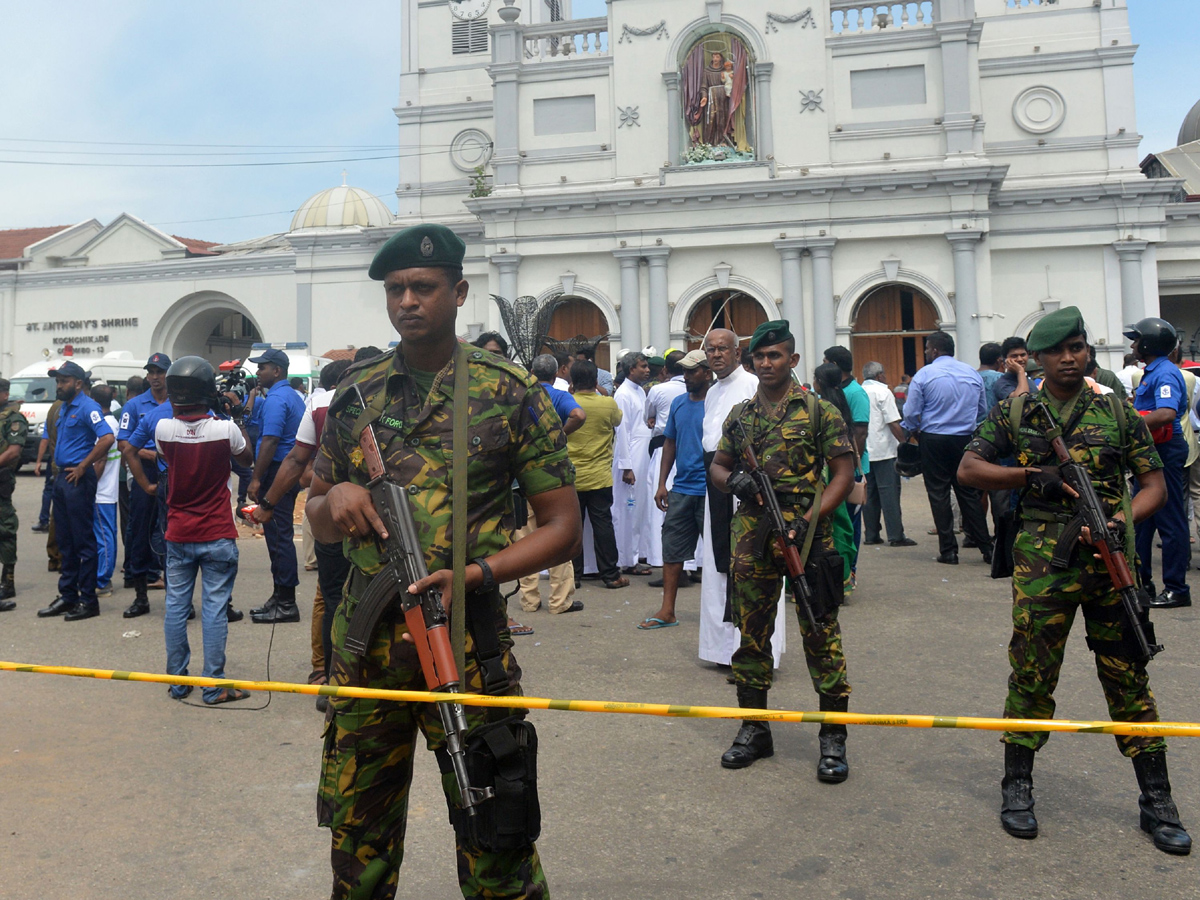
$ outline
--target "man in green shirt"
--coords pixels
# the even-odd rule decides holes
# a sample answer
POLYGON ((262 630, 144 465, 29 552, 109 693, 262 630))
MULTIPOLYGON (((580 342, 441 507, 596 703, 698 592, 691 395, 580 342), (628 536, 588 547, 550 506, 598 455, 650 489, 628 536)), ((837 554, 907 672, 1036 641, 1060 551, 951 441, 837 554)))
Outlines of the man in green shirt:
MULTIPOLYGON (((606 587, 614 589, 629 586, 629 579, 621 575, 618 566, 618 553, 612 517, 614 443, 616 431, 622 420, 622 413, 615 400, 597 393, 597 368, 592 361, 578 360, 570 366, 574 398, 586 415, 585 424, 567 436, 568 455, 575 468, 576 476, 575 486, 579 499, 581 514, 591 520, 598 571, 606 587)), ((575 560, 576 580, 582 575, 582 555, 575 560)))

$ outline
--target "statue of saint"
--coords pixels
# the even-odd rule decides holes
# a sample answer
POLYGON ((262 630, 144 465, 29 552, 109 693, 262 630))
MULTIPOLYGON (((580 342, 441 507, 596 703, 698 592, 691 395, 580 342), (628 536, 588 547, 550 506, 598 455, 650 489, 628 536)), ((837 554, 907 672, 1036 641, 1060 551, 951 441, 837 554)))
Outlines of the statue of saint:
POLYGON ((752 151, 746 136, 746 120, 749 97, 749 58, 744 45, 732 34, 720 34, 700 39, 689 53, 684 66, 682 82, 685 119, 689 141, 693 145, 701 144, 747 153, 752 151))

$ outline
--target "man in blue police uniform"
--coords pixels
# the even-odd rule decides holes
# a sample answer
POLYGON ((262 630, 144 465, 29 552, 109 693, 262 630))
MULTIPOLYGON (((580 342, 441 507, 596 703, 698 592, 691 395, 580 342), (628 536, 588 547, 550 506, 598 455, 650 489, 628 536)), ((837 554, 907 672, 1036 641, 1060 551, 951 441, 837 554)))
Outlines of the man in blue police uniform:
MULTIPOLYGON (((147 593, 147 584, 158 580, 163 563, 152 551, 151 537, 157 527, 158 507, 156 499, 141 489, 135 482, 130 489, 129 533, 127 549, 128 569, 127 576, 133 583, 136 597, 122 615, 127 619, 147 614, 150 610, 147 593)), ((119 450, 124 454, 132 436, 143 419, 166 401, 166 372, 172 362, 165 353, 153 353, 145 365, 148 389, 130 400, 123 409, 117 436, 119 450)), ((149 443, 136 451, 151 484, 157 484, 159 468, 155 463, 157 455, 151 431, 149 443)))
POLYGON ((56 379, 56 396, 62 403, 59 412, 54 459, 56 468, 53 507, 57 538, 62 557, 58 597, 46 608, 38 611, 39 618, 63 615, 66 621, 76 621, 100 615, 96 596, 97 548, 94 531, 95 499, 98 480, 93 465, 105 456, 116 439, 98 404, 83 393, 86 373, 78 364, 69 361, 47 374, 56 379))
MULTIPOLYGON (((255 404, 255 416, 259 428, 253 477, 246 496, 259 503, 263 503, 282 462, 294 445, 297 431, 305 410, 304 401, 288 382, 289 357, 282 350, 271 348, 248 361, 257 365, 258 384, 267 391, 255 404)), ((293 512, 299 488, 298 483, 270 506, 274 516, 262 526, 271 562, 274 592, 263 606, 251 610, 251 619, 257 623, 299 622, 300 616, 295 600, 295 589, 298 584, 298 567, 294 541, 293 512)))
POLYGON ((1135 409, 1144 417, 1162 461, 1168 499, 1163 508, 1136 526, 1136 546, 1142 584, 1153 598, 1149 604, 1156 608, 1172 608, 1192 605, 1186 580, 1190 551, 1186 507, 1187 489, 1184 471, 1188 450, 1181 426, 1181 416, 1188 415, 1186 386, 1179 369, 1169 358, 1177 343, 1176 331, 1170 322, 1150 316, 1129 327, 1123 335, 1131 340, 1134 353, 1146 364, 1134 400, 1135 409), (1161 535, 1164 591, 1154 596, 1151 554, 1155 532, 1161 535))

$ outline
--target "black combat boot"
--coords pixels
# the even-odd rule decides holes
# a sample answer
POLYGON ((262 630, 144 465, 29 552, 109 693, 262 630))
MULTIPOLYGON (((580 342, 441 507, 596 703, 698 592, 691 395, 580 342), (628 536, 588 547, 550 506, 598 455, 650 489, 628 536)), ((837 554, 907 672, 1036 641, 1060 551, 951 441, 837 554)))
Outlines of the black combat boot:
POLYGON ((1141 829, 1152 835, 1155 846, 1164 852, 1180 855, 1190 854, 1192 840, 1180 821, 1176 805, 1172 799, 1166 761, 1166 752, 1141 752, 1133 758, 1133 764, 1141 792, 1139 799, 1141 829))
POLYGON ((295 587, 277 585, 275 595, 275 605, 270 611, 262 614, 251 614, 252 621, 261 624, 294 623, 300 621, 300 614, 295 599, 295 587))
POLYGON ((14 565, 5 564, 0 575, 0 601, 7 601, 12 599, 16 595, 14 579, 14 565))
POLYGON ((273 593, 264 604, 260 607, 250 609, 250 614, 253 620, 258 617, 272 615, 278 603, 279 593, 281 589, 279 585, 274 585, 273 593))
POLYGON ((1002 806, 1000 815, 1001 823, 1006 832, 1017 838, 1032 839, 1038 836, 1038 825, 1033 813, 1032 774, 1035 750, 1013 743, 1005 743, 1005 773, 1002 783, 1002 806))
POLYGON ((133 581, 135 593, 135 597, 132 603, 122 614, 125 619, 134 618, 148 614, 150 610, 147 592, 147 579, 145 575, 134 577, 133 581))
MULTIPOLYGON (((819 734, 820 759, 817 770, 817 776, 820 781, 828 783, 842 783, 848 778, 849 770, 845 749, 847 730, 844 725, 822 724, 819 734)), ((834 697, 821 694, 819 698, 819 707, 822 712, 846 712, 848 708, 848 697, 834 697)))
MULTIPOLYGON (((765 722, 744 720, 730 748, 721 756, 721 765, 726 768, 737 769, 748 767, 759 759, 773 756, 773 741, 769 724, 765 722)), ((739 708, 766 709, 768 689, 753 688, 739 683, 736 688, 739 708)))

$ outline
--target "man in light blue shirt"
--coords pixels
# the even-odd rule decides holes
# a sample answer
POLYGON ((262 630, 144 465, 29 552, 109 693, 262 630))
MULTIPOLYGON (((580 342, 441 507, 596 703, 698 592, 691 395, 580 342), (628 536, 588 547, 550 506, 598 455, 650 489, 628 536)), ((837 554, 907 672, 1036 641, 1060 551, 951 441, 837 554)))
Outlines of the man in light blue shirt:
POLYGON ((982 506, 980 490, 959 484, 957 472, 965 448, 977 425, 989 412, 983 379, 975 369, 955 359, 954 338, 939 330, 926 338, 925 357, 927 364, 914 375, 905 401, 903 427, 908 434, 918 436, 925 485, 939 539, 939 563, 958 565, 958 544, 955 537, 950 495, 952 488, 957 498, 966 537, 981 550, 984 561, 990 564, 993 544, 982 506))

